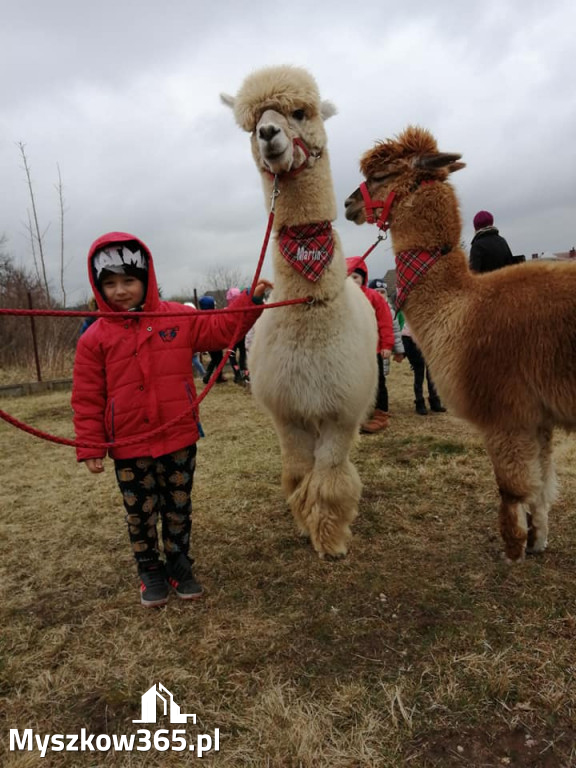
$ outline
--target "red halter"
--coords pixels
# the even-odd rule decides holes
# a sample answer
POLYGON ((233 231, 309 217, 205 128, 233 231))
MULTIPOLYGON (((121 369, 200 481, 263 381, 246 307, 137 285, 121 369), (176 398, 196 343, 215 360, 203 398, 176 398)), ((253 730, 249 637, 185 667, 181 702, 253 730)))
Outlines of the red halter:
POLYGON ((366 183, 362 182, 359 187, 361 193, 363 198, 366 214, 366 219, 368 223, 372 224, 376 223, 381 230, 386 231, 389 229, 388 219, 392 205, 396 195, 393 190, 389 193, 385 201, 372 199, 368 190, 366 183), (377 208, 382 208, 380 216, 376 218, 375 212, 377 208))
MULTIPOLYGON (((286 178, 291 178, 297 175, 308 167, 308 161, 310 157, 318 158, 321 153, 311 153, 303 140, 297 137, 293 139, 293 148, 298 147, 304 155, 304 159, 301 165, 296 168, 294 168, 279 175, 286 178)), ((269 171, 265 171, 269 176, 273 177, 279 174, 275 174, 269 171)))

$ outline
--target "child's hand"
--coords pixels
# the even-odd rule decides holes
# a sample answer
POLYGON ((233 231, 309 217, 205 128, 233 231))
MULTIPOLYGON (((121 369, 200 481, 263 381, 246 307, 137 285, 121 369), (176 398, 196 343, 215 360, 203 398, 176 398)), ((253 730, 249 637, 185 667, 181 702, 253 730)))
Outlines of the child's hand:
POLYGON ((103 458, 92 458, 90 459, 86 459, 85 463, 88 469, 92 473, 100 473, 104 471, 103 458))
POLYGON ((395 354, 393 358, 396 363, 400 363, 403 361, 404 357, 404 355, 402 354, 395 354))
POLYGON ((260 280, 256 286, 254 290, 254 296, 258 298, 262 297, 266 290, 272 290, 274 286, 272 283, 266 280, 260 280))
POLYGON ((380 353, 383 359, 389 359, 392 353, 392 350, 388 349, 382 349, 380 353))

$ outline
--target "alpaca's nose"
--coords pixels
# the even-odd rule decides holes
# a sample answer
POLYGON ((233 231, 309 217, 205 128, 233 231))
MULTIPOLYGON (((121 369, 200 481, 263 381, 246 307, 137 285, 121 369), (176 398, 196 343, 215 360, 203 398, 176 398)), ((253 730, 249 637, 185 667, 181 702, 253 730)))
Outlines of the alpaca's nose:
POLYGON ((280 134, 280 129, 272 124, 260 126, 258 133, 259 138, 263 140, 268 142, 272 140, 279 132, 280 134))

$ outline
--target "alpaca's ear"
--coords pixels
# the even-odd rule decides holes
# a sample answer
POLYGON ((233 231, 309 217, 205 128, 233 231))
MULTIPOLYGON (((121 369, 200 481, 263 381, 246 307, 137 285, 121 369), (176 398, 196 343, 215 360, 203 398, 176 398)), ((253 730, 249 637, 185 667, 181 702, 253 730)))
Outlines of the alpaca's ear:
POLYGON ((324 121, 337 114, 337 109, 335 105, 331 102, 326 100, 321 102, 321 106, 320 111, 321 116, 324 121))
POLYGON ((462 162, 455 162, 450 164, 449 164, 447 169, 450 173, 455 172, 462 169, 466 167, 466 163, 462 162))
MULTIPOLYGON (((437 169, 453 165, 459 165, 455 162, 461 159, 461 154, 451 153, 434 153, 436 154, 421 155, 414 158, 412 162, 413 167, 423 169, 437 169)), ((455 168, 452 170, 459 170, 459 168, 455 168)))
POLYGON ((232 96, 221 92, 220 97, 222 103, 229 107, 233 109, 235 104, 235 97, 232 96))

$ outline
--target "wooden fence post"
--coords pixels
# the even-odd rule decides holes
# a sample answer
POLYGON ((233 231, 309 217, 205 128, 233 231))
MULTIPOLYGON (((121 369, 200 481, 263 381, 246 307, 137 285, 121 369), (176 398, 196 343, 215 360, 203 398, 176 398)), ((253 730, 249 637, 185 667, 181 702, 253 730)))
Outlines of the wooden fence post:
MULTIPOLYGON (((37 377, 38 382, 41 382, 42 380, 39 356, 38 351, 34 317, 31 314, 30 319, 31 329, 33 345, 35 361, 37 377)), ((33 305, 31 292, 29 290, 27 294, 28 298, 28 304, 30 309, 33 309, 33 305)))

